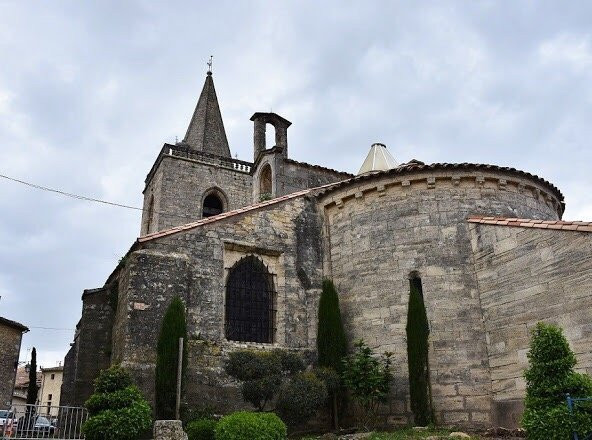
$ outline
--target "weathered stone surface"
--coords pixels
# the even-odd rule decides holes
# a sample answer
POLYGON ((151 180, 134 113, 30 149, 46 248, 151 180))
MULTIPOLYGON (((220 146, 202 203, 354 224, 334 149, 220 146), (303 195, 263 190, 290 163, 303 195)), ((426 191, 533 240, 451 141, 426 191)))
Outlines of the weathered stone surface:
MULTIPOLYGON (((466 221, 470 215, 480 215, 558 220, 563 210, 560 192, 543 180, 515 170, 484 166, 419 166, 415 163, 389 172, 368 175, 337 185, 243 210, 164 235, 146 237, 134 244, 124 262, 109 278, 104 288, 84 294, 82 319, 67 359, 63 394, 76 403, 89 394, 97 371, 112 362, 128 367, 147 398, 153 402, 157 336, 165 309, 176 294, 182 298, 187 308, 188 336, 187 405, 213 406, 217 414, 246 407, 239 394, 238 384, 224 373, 224 362, 231 350, 283 348, 298 351, 312 364, 315 357, 318 301, 323 277, 332 278, 338 287, 344 323, 350 342, 361 337, 377 352, 392 351, 394 378, 389 402, 379 408, 380 423, 393 426, 411 423, 406 348, 406 322, 410 275, 420 275, 430 328, 429 371, 436 422, 454 426, 487 427, 517 423, 525 387, 521 372, 526 365, 529 330, 537 320, 555 321, 564 327, 583 370, 592 371, 590 322, 592 270, 591 233, 475 225, 466 221), (272 343, 239 343, 225 338, 226 282, 231 268, 245 256, 254 256, 263 263, 274 287, 272 343)), ((265 120, 256 117, 254 164, 180 145, 165 144, 146 180, 141 234, 151 233, 201 219, 204 197, 214 191, 227 211, 257 203, 264 192, 276 197, 352 177, 345 173, 296 162, 287 157, 287 121, 283 120, 276 147, 264 149, 265 120)))
POLYGON ((17 323, 6 320, 0 318, 0 409, 4 409, 9 408, 11 404, 21 344, 22 333, 26 328, 17 323))
POLYGON ((187 434, 183 431, 182 424, 181 420, 159 420, 155 421, 153 430, 154 440, 187 440, 187 434))
POLYGON ((592 373, 592 336, 590 314, 592 307, 592 234, 583 232, 483 225, 471 225, 471 239, 485 327, 492 383, 493 403, 493 421, 495 425, 513 428, 518 425, 523 408, 522 400, 526 385, 522 375, 528 364, 527 355, 530 331, 538 321, 552 322, 561 326, 578 360, 577 368, 592 373), (511 246, 498 246, 502 242, 516 244, 511 246))
POLYGON ((111 283, 102 288, 85 290, 82 296, 82 315, 76 329, 74 341, 65 359, 64 368, 64 376, 60 398, 60 405, 81 406, 90 396, 94 389, 93 383, 101 369, 108 368, 111 363, 112 343, 111 338, 114 312, 113 308, 114 302, 110 301, 111 283))
POLYGON ((517 188, 521 182, 508 178, 508 186, 502 191, 494 186, 493 176, 485 176, 483 188, 465 172, 452 172, 447 176, 436 174, 434 188, 427 189, 428 172, 409 181, 393 178, 347 186, 319 201, 325 207, 326 223, 326 238, 330 252, 325 270, 334 280, 340 292, 345 327, 350 340, 362 338, 376 350, 393 352, 395 379, 392 396, 408 396, 408 385, 405 326, 409 291, 409 277, 414 270, 421 276, 430 330, 430 368, 434 407, 438 422, 486 425, 491 406, 491 383, 485 334, 471 245, 471 234, 466 219, 472 213, 502 216, 514 216, 557 219, 557 214, 553 207, 534 199, 533 193, 520 193, 517 188))

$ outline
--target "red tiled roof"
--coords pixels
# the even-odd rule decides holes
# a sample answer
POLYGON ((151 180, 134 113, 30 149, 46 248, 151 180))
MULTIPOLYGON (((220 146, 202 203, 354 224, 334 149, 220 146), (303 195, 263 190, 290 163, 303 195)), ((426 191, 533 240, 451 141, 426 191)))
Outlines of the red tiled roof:
POLYGON ((332 183, 325 185, 299 191, 286 195, 237 209, 229 211, 213 216, 201 219, 197 221, 178 226, 167 230, 159 231, 138 238, 136 243, 143 243, 158 238, 170 235, 195 228, 203 225, 212 223, 231 217, 248 212, 254 211, 258 209, 263 208, 303 196, 317 190, 329 187, 337 183, 332 183))
MULTIPOLYGON (((26 388, 29 383, 29 370, 25 367, 18 367, 15 379, 15 387, 20 388, 26 388)), ((36 371, 36 383, 41 386, 42 376, 41 371, 36 371)))
POLYGON ((592 222, 572 221, 552 221, 531 219, 513 218, 497 217, 475 216, 471 216, 466 220, 470 223, 484 224, 489 225, 518 227, 544 229, 563 230, 585 232, 592 232, 592 222))

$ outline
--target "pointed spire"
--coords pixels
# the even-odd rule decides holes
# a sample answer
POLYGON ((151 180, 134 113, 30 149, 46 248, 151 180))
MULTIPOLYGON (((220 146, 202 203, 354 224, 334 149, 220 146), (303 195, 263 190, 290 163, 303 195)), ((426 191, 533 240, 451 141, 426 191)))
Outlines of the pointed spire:
POLYGON ((382 171, 394 168, 398 165, 384 144, 378 143, 374 143, 371 148, 358 173, 359 175, 375 171, 382 171))
MULTIPOLYGON (((231 156, 219 106, 212 77, 212 71, 208 70, 205 82, 192 118, 185 136, 183 142, 189 145, 192 149, 231 158, 231 156)), ((210 69, 212 65, 208 63, 210 69)))

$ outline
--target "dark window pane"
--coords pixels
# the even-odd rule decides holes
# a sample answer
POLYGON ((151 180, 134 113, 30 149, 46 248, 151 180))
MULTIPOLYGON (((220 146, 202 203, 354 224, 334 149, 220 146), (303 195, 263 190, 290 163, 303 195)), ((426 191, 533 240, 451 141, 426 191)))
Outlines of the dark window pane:
POLYGON ((227 339, 236 341, 269 343, 273 342, 275 316, 273 278, 262 261, 252 255, 243 258, 232 267, 228 276, 226 292, 226 318, 225 322, 227 339))

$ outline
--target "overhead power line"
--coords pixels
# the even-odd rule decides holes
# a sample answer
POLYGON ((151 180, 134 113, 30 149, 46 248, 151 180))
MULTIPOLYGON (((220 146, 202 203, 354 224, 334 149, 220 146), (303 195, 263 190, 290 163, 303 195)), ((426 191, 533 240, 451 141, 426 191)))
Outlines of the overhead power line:
MULTIPOLYGON (((1 174, 0 177, 1 178, 40 190, 50 192, 71 198, 117 207, 140 211, 144 212, 144 211, 148 212, 149 210, 143 208, 95 198, 87 196, 76 194, 53 188, 47 187, 26 181, 1 174)), ((195 221, 195 217, 182 216, 161 211, 153 211, 153 212, 171 217, 175 217, 195 221)))
POLYGON ((28 326, 29 329, 36 329, 49 330, 68 331, 75 331, 75 329, 69 328, 60 328, 46 327, 32 326, 28 326))

